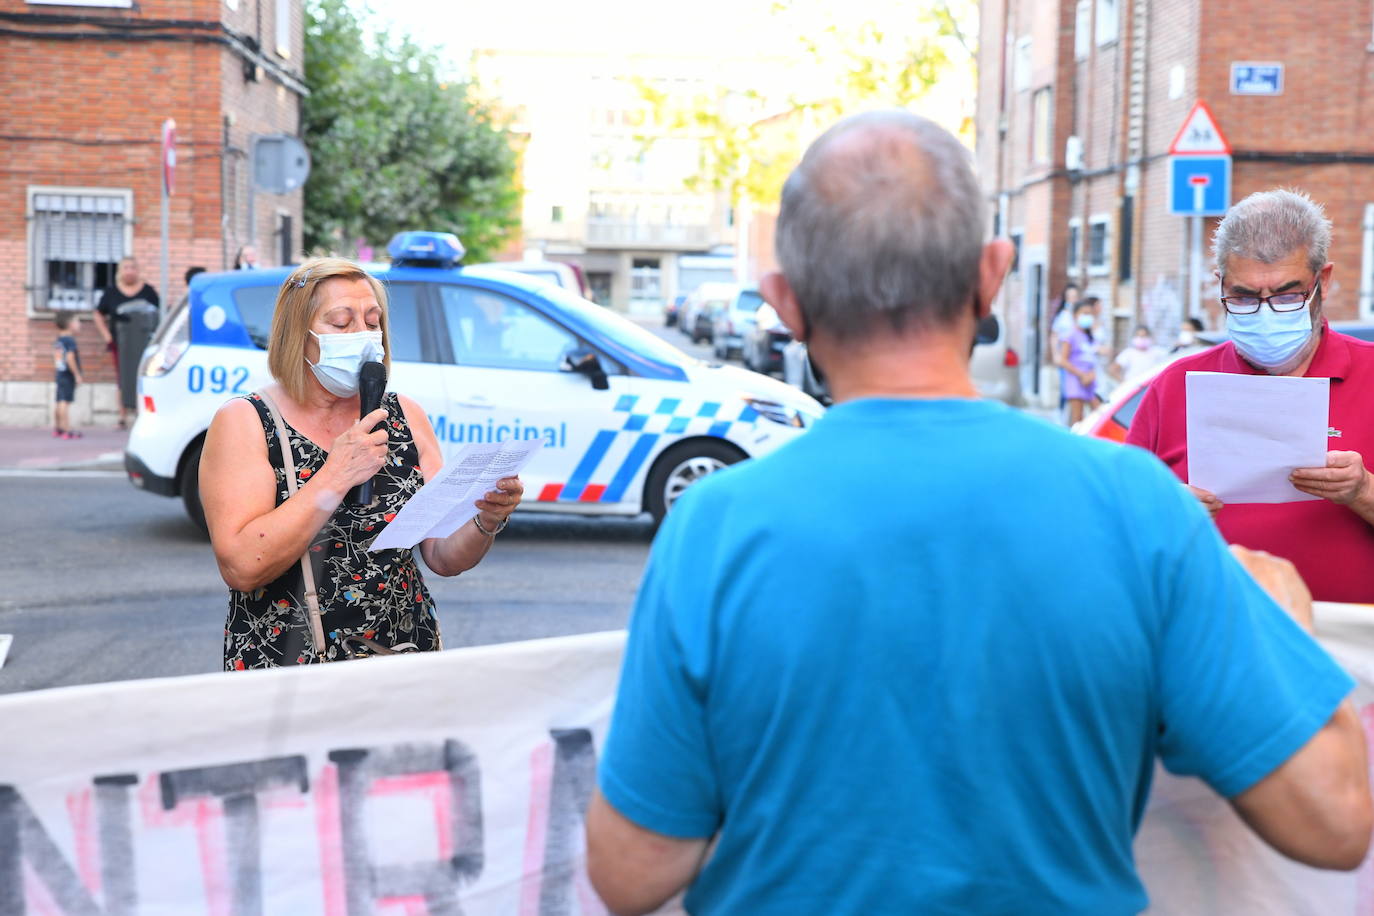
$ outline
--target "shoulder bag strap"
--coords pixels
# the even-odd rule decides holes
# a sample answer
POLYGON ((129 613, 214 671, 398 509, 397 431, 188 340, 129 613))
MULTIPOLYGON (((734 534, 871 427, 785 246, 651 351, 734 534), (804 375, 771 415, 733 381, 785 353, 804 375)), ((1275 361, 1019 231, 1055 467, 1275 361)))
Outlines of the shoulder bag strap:
MULTIPOLYGON (((325 640, 323 631, 316 583, 307 548, 300 560, 303 575, 304 597, 309 610, 311 632, 316 654, 321 661, 325 660, 325 640)), ((266 392, 257 392, 267 408, 275 425, 283 457, 288 497, 295 494, 298 485, 293 452, 285 425, 279 410, 273 399, 266 392)))

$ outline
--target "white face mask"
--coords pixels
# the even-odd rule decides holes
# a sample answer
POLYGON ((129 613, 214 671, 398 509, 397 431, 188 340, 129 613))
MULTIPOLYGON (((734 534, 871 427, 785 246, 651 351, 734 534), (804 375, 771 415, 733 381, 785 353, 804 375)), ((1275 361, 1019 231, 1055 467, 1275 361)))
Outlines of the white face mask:
POLYGON ((350 397, 357 394, 359 373, 363 363, 369 361, 383 362, 382 332, 378 330, 350 333, 332 333, 321 335, 309 331, 319 341, 320 359, 318 363, 307 362, 320 384, 328 391, 338 397, 350 397))

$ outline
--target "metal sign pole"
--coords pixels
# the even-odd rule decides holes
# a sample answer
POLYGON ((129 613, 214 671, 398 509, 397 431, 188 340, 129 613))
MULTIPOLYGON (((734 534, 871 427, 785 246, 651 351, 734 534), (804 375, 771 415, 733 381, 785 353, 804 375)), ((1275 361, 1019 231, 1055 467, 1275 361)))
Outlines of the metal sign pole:
POLYGON ((1202 280, 1202 225, 1205 217, 1195 215, 1192 219, 1191 262, 1190 275, 1191 273, 1189 312, 1190 317, 1200 318, 1202 314, 1200 288, 1202 280))

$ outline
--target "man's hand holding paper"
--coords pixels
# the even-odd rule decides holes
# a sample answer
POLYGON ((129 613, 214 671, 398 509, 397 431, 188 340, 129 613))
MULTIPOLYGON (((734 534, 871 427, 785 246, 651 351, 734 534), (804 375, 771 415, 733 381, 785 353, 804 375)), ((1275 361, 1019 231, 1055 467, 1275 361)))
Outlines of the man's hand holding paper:
POLYGON ((1289 476, 1293 486, 1305 493, 1343 505, 1351 505, 1359 501, 1369 501, 1374 495, 1370 493, 1370 477, 1361 455, 1353 451, 1329 451, 1324 467, 1298 468, 1289 476))

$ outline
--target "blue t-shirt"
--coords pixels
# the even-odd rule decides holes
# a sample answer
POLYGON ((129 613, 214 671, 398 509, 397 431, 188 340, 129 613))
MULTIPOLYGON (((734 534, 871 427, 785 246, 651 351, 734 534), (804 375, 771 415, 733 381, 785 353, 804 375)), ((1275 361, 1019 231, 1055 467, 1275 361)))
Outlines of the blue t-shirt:
POLYGON ((1236 795, 1273 770, 1325 724, 1354 682, 1261 591, 1229 554, 1203 510, 1156 459, 1141 450, 1076 437, 990 401, 872 399, 837 405, 811 432, 769 456, 721 472, 691 489, 671 512, 654 545, 631 621, 620 690, 598 777, 607 801, 636 824, 673 837, 720 837, 685 901, 693 914, 1135 914, 1148 904, 1131 855, 1157 754, 1172 772, 1198 775, 1226 796, 1236 795))

